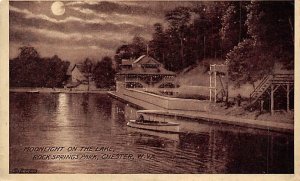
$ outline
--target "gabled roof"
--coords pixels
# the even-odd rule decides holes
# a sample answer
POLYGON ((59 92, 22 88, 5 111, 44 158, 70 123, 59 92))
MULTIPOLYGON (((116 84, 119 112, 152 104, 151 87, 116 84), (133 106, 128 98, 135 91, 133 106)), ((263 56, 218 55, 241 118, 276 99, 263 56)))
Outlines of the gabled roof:
POLYGON ((75 65, 71 65, 73 66, 69 65, 69 67, 68 67, 66 75, 72 75, 72 72, 75 65))
POLYGON ((67 71, 67 75, 72 75, 72 73, 77 66, 77 69, 83 74, 84 74, 83 65, 84 64, 73 64, 75 65, 70 66, 72 65, 69 66, 67 71))
POLYGON ((149 56, 143 55, 141 56, 132 63, 137 64, 142 64, 140 63, 147 64, 162 64, 153 58, 149 56))
POLYGON ((137 63, 147 55, 143 55, 141 56, 132 63, 137 63))
MULTIPOLYGON (((167 70, 162 66, 158 66, 154 68, 145 68, 142 66, 132 66, 132 69, 127 70, 125 69, 122 70, 117 74, 122 75, 130 74, 149 75, 176 75, 175 73, 167 70)), ((136 64, 157 64, 161 65, 161 63, 149 56, 143 55, 139 57, 139 58, 132 62, 133 61, 124 62, 122 60, 122 65, 131 65, 130 63, 132 63, 132 65, 136 64)))
POLYGON ((80 63, 79 64, 75 64, 72 70, 72 71, 77 67, 80 72, 83 73, 84 71, 84 65, 80 63))

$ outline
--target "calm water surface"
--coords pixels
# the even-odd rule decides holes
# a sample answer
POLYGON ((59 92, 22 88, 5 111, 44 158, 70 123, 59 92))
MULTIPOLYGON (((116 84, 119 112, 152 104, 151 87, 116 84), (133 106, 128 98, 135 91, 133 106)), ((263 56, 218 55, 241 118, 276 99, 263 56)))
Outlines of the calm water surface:
POLYGON ((182 134, 164 134, 130 128, 125 125, 128 120, 136 117, 136 109, 104 94, 56 94, 10 93, 10 170, 25 168, 26 169, 37 169, 38 173, 171 173, 293 173, 294 167, 293 163, 294 157, 293 135, 229 126, 209 124, 205 122, 197 122, 190 120, 172 120, 181 123, 182 134), (40 154, 62 155, 71 154, 77 154, 81 156, 85 154, 97 155, 97 159, 93 160, 77 159, 73 160, 67 159, 57 160, 33 160, 34 155, 40 154), (27 152, 23 149, 30 146, 46 146, 58 146, 65 147, 63 152, 27 152), (103 159, 106 155, 118 154, 128 154, 133 155, 133 159, 103 159), (79 150, 68 152, 67 147, 83 147, 92 147, 92 151, 79 152, 79 150), (110 147, 111 151, 95 151, 95 147, 110 147), (148 157, 138 158, 139 154, 149 155, 148 157))

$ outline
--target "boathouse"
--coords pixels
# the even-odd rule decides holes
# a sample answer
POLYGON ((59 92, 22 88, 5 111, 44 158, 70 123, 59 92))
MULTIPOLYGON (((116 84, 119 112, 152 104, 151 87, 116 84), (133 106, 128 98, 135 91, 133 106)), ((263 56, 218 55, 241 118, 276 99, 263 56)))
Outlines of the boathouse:
POLYGON ((134 60, 122 60, 122 64, 120 65, 121 69, 119 73, 117 73, 116 78, 116 91, 119 92, 123 89, 126 88, 136 89, 154 93, 163 94, 173 94, 172 89, 177 87, 175 81, 176 73, 172 72, 165 69, 162 64, 150 56, 142 55, 138 59, 134 60))

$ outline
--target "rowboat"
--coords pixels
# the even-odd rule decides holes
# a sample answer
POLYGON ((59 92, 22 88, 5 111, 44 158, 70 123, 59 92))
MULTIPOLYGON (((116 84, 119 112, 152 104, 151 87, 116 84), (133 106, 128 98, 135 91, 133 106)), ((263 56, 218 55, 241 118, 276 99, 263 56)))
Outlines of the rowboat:
POLYGON ((175 133, 179 133, 179 124, 177 123, 163 121, 159 121, 141 120, 129 120, 129 123, 128 121, 127 126, 140 129, 156 131, 160 132, 175 133))

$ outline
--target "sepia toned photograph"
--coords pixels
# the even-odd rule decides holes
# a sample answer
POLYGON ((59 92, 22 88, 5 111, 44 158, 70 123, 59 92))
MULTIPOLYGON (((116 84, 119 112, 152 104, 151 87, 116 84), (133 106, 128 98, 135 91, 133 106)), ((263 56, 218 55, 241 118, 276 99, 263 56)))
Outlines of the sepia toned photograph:
POLYGON ((9 174, 295 174, 294 135, 294 87, 295 1, 288 1, 9 1, 9 74, 9 174))

